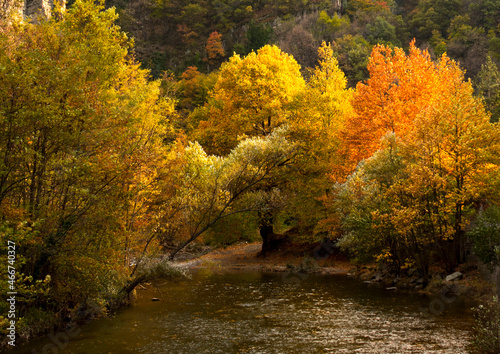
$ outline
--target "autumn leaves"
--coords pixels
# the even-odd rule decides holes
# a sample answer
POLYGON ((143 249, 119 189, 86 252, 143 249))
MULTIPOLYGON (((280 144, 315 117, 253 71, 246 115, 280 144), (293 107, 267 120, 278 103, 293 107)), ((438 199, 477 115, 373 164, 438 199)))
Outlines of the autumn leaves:
POLYGON ((195 135, 209 152, 225 155, 245 137, 268 134, 279 125, 288 126, 288 138, 299 147, 288 169, 288 181, 279 188, 287 195, 288 204, 273 217, 285 214, 309 233, 308 239, 327 235, 334 236, 355 257, 390 263, 396 268, 416 267, 425 279, 428 275, 430 263, 438 259, 449 271, 464 260, 468 250, 465 246, 466 230, 476 212, 475 207, 486 200, 495 204, 499 195, 496 189, 500 137, 498 127, 492 124, 480 98, 475 97, 471 83, 464 80, 464 72, 445 55, 433 62, 428 53, 417 48, 412 41, 407 55, 402 49, 380 45, 373 48, 368 67, 370 78, 352 90, 346 89, 345 76, 340 70, 329 46, 323 44, 319 49, 320 64, 304 80, 295 61, 276 47, 268 46, 244 58, 235 55, 222 68, 217 82, 205 107, 206 114, 197 127, 195 135), (337 183, 332 192, 332 183, 337 183))
MULTIPOLYGON (((407 54, 403 49, 375 46, 368 65, 370 79, 350 90, 329 45, 323 44, 318 50, 320 61, 315 68, 303 71, 294 59, 275 46, 265 46, 243 58, 235 54, 220 70, 204 77, 193 66, 183 74, 180 86, 167 74, 162 82, 150 82, 147 73, 126 54, 130 44, 125 35, 114 25, 115 13, 86 1, 77 1, 63 18, 37 24, 13 24, 0 33, 0 132, 0 228, 17 242, 25 258, 23 271, 40 280, 51 274, 50 297, 58 302, 52 309, 67 311, 90 298, 109 298, 128 275, 127 261, 149 248, 172 259, 180 249, 226 222, 242 225, 249 234, 269 240, 275 235, 274 227, 299 230, 301 242, 334 237, 354 257, 388 263, 399 269, 416 266, 425 279, 432 261, 439 260, 450 270, 465 259, 466 231, 480 203, 498 204, 499 132, 457 65, 444 56, 436 62, 412 43, 407 54)), ((210 60, 219 60, 222 54, 216 34, 207 50, 210 60)), ((40 305, 48 306, 49 296, 38 299, 40 305)), ((243 236, 231 235, 231 242, 243 236)))
POLYGON ((423 277, 427 279, 430 264, 437 259, 450 271, 464 260, 468 250, 465 246, 465 232, 476 212, 474 207, 485 201, 497 203, 498 191, 493 189, 498 171, 498 157, 500 138, 498 126, 492 124, 480 98, 474 97, 471 83, 464 81, 462 70, 444 55, 438 62, 432 62, 428 54, 421 51, 411 44, 408 56, 401 50, 379 46, 374 48, 369 65, 370 77, 365 84, 358 84, 353 102, 356 114, 347 119, 344 133, 344 153, 351 168, 361 161, 354 173, 337 188, 336 211, 341 213, 342 244, 360 258, 376 256, 378 260, 389 262, 397 268, 416 266, 423 277))

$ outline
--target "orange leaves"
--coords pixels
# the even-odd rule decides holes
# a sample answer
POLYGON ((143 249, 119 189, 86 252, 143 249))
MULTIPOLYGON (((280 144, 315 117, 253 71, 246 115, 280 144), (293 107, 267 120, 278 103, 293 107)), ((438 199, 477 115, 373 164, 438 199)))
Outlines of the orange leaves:
POLYGON ((356 113, 348 119, 344 133, 344 139, 351 170, 361 160, 370 156, 381 147, 380 138, 390 132, 403 136, 413 129, 415 117, 423 110, 427 109, 440 99, 440 93, 445 87, 447 82, 461 78, 461 70, 444 55, 438 63, 433 63, 427 51, 420 51, 412 41, 408 55, 400 48, 392 49, 386 46, 381 45, 374 47, 368 66, 370 77, 365 83, 358 83, 353 101, 353 106, 356 113))
POLYGON ((207 41, 206 47, 205 48, 209 62, 213 62, 225 56, 225 52, 221 42, 222 35, 220 34, 216 31, 215 31, 210 34, 210 35, 207 41))
POLYGON ((408 55, 401 50, 379 46, 374 49, 369 63, 370 79, 358 86, 353 102, 355 113, 348 120, 344 133, 346 152, 352 169, 360 160, 365 159, 337 191, 337 211, 341 214, 344 229, 349 232, 342 238, 348 247, 368 250, 369 255, 388 248, 401 265, 404 259, 412 259, 423 276, 427 274, 430 260, 439 255, 450 271, 462 260, 463 234, 474 214, 474 204, 485 198, 498 201, 498 188, 495 188, 499 169, 500 130, 497 125, 492 125, 481 101, 473 96, 472 83, 464 81, 463 73, 456 63, 444 56, 436 63, 431 61, 428 53, 420 51, 412 43, 408 55), (372 242, 371 249, 366 247, 366 242, 372 242), (385 228, 383 233, 379 232, 381 226, 385 228))

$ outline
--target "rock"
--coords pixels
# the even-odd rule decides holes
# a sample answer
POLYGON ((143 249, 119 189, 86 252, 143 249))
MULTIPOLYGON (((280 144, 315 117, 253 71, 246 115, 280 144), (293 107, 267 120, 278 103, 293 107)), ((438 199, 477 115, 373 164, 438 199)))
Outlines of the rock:
POLYGON ((412 276, 416 271, 417 273, 417 269, 415 268, 410 268, 412 269, 409 269, 407 274, 409 275, 407 276, 412 276))
POLYGON ((451 281, 460 280, 462 277, 464 275, 460 272, 455 272, 451 274, 447 276, 446 276, 445 280, 447 281, 451 281))
POLYGON ((160 301, 160 299, 158 298, 152 298, 151 301, 160 301))

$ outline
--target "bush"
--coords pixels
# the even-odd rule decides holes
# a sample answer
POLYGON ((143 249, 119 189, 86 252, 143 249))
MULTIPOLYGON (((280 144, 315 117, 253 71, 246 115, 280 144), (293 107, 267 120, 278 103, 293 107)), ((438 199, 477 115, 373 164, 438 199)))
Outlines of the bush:
POLYGON ((467 233, 468 236, 472 243, 473 249, 474 252, 481 261, 488 265, 496 265, 500 261, 500 207, 495 205, 490 207, 483 211, 480 211, 477 218, 473 224, 473 227, 467 233))
POLYGON ((475 324, 473 328, 472 345, 471 352, 476 353, 498 353, 500 350, 500 308, 497 297, 494 297, 492 302, 491 302, 486 305, 481 305, 474 309, 475 324))

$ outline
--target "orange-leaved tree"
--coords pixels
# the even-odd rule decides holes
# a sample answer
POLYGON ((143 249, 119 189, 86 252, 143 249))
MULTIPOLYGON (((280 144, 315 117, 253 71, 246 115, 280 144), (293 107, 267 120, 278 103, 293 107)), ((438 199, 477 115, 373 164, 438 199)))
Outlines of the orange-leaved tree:
POLYGON ((225 56, 225 52, 222 43, 222 35, 215 31, 209 35, 205 49, 207 56, 205 59, 208 63, 213 65, 220 62, 225 56))
POLYGON ((440 69, 446 62, 433 63, 428 52, 419 50, 412 41, 408 55, 400 48, 392 49, 388 46, 380 45, 374 47, 369 61, 368 68, 371 77, 364 83, 358 83, 353 100, 354 114, 350 116, 345 125, 343 136, 348 163, 340 175, 344 177, 352 171, 358 162, 370 156, 381 147, 380 138, 390 131, 399 135, 404 134, 411 129, 416 115, 429 101, 435 94, 437 89, 445 82, 444 72, 440 69))
MULTIPOLYGON (((371 120, 366 120, 377 133, 370 137, 372 145, 367 148, 378 150, 358 166, 357 170, 337 189, 336 210, 342 220, 343 234, 342 243, 360 258, 369 257, 388 262, 400 268, 416 266, 424 281, 428 280, 430 264, 437 259, 450 272, 460 263, 464 261, 466 252, 464 233, 476 213, 476 207, 487 197, 491 203, 498 203, 498 182, 500 139, 500 131, 497 124, 491 124, 481 100, 474 97, 471 83, 464 81, 463 71, 444 55, 428 72, 435 85, 428 90, 424 100, 419 96, 402 97, 392 92, 390 87, 384 104, 379 108, 392 107, 394 112, 384 111, 385 115, 378 115, 372 110, 371 120), (384 134, 385 145, 376 140, 377 134, 384 134)), ((381 98, 385 93, 381 87, 378 94, 381 98)), ((372 90, 373 97, 377 97, 377 91, 372 90)), ((413 75, 423 74, 416 70, 413 75)), ((387 65, 389 73, 392 65, 387 65)))

